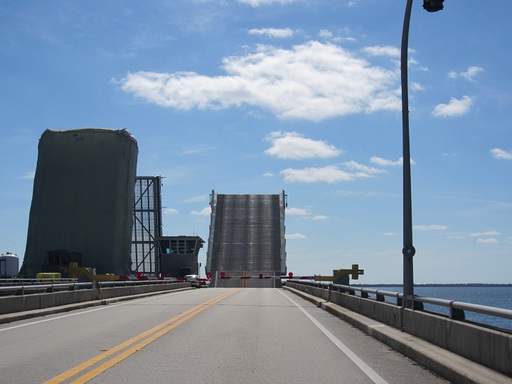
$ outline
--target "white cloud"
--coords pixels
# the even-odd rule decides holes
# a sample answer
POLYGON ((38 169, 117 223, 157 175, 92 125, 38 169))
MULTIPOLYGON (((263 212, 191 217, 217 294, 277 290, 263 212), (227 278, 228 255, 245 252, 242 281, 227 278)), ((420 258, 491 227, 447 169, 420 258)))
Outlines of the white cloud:
POLYGON ((129 74, 120 81, 122 90, 161 106, 183 110, 198 109, 219 109, 249 105, 267 109, 282 119, 302 119, 316 121, 357 113, 367 113, 383 110, 400 110, 401 106, 400 96, 397 90, 398 72, 394 69, 390 70, 375 66, 341 47, 333 44, 310 41, 287 50, 269 46, 259 46, 254 52, 244 56, 235 56, 224 58, 222 69, 228 74, 224 76, 206 76, 191 72, 161 73, 141 71, 129 74))
POLYGON ((30 171, 32 172, 27 172, 23 175, 18 178, 22 179, 34 179, 35 177, 35 171, 30 171))
POLYGON ((497 159, 501 159, 510 160, 512 159, 512 154, 509 150, 508 152, 502 149, 496 148, 492 149, 491 148, 490 152, 493 157, 497 159))
POLYGON ((370 46, 372 47, 367 47, 363 48, 363 51, 373 56, 387 56, 397 58, 401 57, 400 56, 400 51, 397 47, 391 46, 370 46))
POLYGON ((420 83, 415 82, 411 82, 410 85, 411 90, 417 91, 421 91, 425 89, 420 83))
POLYGON ((211 214, 211 207, 209 206, 204 208, 200 211, 191 211, 192 216, 193 215, 204 216, 210 216, 211 214))
POLYGON ((207 195, 200 195, 202 196, 197 196, 189 198, 184 201, 186 203, 193 203, 205 201, 209 200, 207 195))
POLYGON ((294 33, 293 29, 287 28, 280 29, 274 28, 263 28, 259 29, 250 29, 247 33, 254 35, 265 35, 270 37, 281 38, 285 38, 292 37, 294 33))
POLYGON ((369 174, 361 172, 352 173, 344 171, 335 166, 325 166, 327 167, 317 168, 313 167, 301 169, 288 168, 280 172, 284 175, 284 182, 299 182, 310 183, 321 182, 332 183, 352 181, 358 179, 372 177, 369 174))
POLYGON ((316 215, 311 218, 315 221, 322 221, 330 219, 330 217, 325 215, 316 215))
POLYGON ((212 150, 215 147, 204 145, 196 145, 183 149, 180 154, 180 155, 184 156, 201 154, 212 150))
POLYGON ((316 158, 326 158, 335 157, 341 154, 343 152, 334 146, 323 141, 319 141, 305 138, 301 134, 294 132, 273 132, 266 137, 267 141, 271 142, 271 147, 265 151, 265 154, 277 157, 283 159, 291 159, 298 160, 316 158))
POLYGON ((173 208, 164 208, 163 210, 163 214, 170 214, 168 215, 178 214, 179 212, 179 211, 173 208))
POLYGON ((501 234, 501 233, 495 230, 491 230, 489 231, 468 233, 468 236, 476 237, 487 236, 497 236, 501 234))
POLYGON ((291 208, 286 208, 286 212, 285 210, 286 215, 305 216, 309 215, 310 213, 310 211, 306 209, 301 208, 297 208, 289 207, 291 208))
POLYGON ((403 158, 401 157, 396 161, 394 161, 375 156, 370 158, 370 163, 375 164, 381 166, 402 166, 403 162, 403 158))
POLYGON ((288 4, 292 3, 297 0, 237 0, 238 3, 245 4, 249 5, 255 8, 264 5, 268 5, 273 3, 284 4, 288 4))
POLYGON ((497 244, 498 242, 498 240, 494 238, 479 238, 475 241, 478 243, 485 244, 497 244))
POLYGON ((307 239, 307 236, 304 235, 299 233, 292 233, 294 234, 289 234, 285 235, 286 239, 307 239))
POLYGON ((464 72, 457 72, 453 71, 448 74, 450 78, 454 79, 458 77, 462 77, 467 80, 470 81, 474 81, 474 77, 478 74, 484 71, 484 69, 480 67, 476 66, 471 66, 464 72))
POLYGON ((275 175, 274 173, 270 172, 266 172, 262 175, 265 177, 274 177, 275 175))
POLYGON ((435 108, 432 114, 437 117, 452 117, 461 116, 469 112, 470 108, 473 103, 472 98, 468 96, 463 96, 462 100, 451 98, 449 104, 438 104, 435 108))
POLYGON ((373 167, 365 166, 367 165, 360 164, 354 161, 348 161, 350 162, 345 162, 344 164, 348 169, 365 173, 369 175, 372 174, 382 173, 386 173, 387 171, 382 169, 378 169, 373 167))
POLYGON ((446 230, 449 228, 447 226, 443 225, 415 225, 414 228, 415 229, 419 231, 441 231, 446 230))
POLYGON ((333 37, 333 33, 332 32, 328 30, 322 29, 318 34, 319 37, 329 39, 333 37))

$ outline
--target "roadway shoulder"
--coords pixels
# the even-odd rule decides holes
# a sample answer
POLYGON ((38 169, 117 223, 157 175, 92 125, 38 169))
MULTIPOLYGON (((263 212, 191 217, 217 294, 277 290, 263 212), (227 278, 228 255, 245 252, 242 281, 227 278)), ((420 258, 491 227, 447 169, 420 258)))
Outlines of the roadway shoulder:
POLYGON ((284 288, 347 322, 421 365, 445 378, 451 382, 473 384, 483 383, 502 384, 510 384, 512 379, 500 373, 464 358, 447 350, 443 349, 416 337, 384 324, 317 297, 286 286, 284 288))

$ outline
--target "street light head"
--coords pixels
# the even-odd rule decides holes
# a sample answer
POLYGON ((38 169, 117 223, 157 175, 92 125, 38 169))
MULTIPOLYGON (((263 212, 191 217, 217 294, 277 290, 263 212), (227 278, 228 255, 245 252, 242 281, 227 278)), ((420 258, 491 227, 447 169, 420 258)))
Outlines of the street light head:
POLYGON ((424 0, 423 7, 423 8, 429 12, 436 12, 441 10, 444 8, 443 4, 444 0, 424 0))

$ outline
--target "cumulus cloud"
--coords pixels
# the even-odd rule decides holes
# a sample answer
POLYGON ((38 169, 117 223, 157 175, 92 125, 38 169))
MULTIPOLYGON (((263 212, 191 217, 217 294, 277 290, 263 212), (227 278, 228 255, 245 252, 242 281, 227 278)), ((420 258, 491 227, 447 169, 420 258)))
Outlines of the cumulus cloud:
POLYGON ((310 211, 306 209, 300 208, 289 207, 287 208, 286 209, 286 215, 305 216, 309 215, 310 213, 310 211))
POLYGON ((415 229, 419 231, 441 231, 446 230, 449 228, 447 226, 443 225, 439 225, 433 224, 435 225, 415 225, 414 228, 415 229))
POLYGON ((484 71, 484 69, 480 67, 476 66, 470 66, 467 70, 463 72, 459 72, 453 71, 449 73, 449 77, 454 79, 460 77, 461 77, 469 81, 474 81, 474 77, 478 74, 484 71))
POLYGON ((345 162, 344 164, 348 169, 368 174, 368 175, 380 173, 386 173, 387 171, 385 170, 367 166, 362 164, 360 164, 354 161, 348 161, 350 162, 345 162))
POLYGON ((400 56, 400 51, 397 47, 391 46, 370 46, 372 47, 367 47, 363 48, 363 51, 373 56, 387 56, 397 58, 401 57, 400 56))
POLYGON ((475 241, 478 243, 485 244, 497 244, 498 242, 498 240, 494 238, 479 238, 475 241))
POLYGON ((501 234, 501 233, 495 230, 491 230, 489 231, 468 233, 468 236, 476 237, 487 236, 497 236, 501 234))
POLYGON ((315 221, 322 221, 327 220, 331 217, 324 215, 316 215, 311 218, 315 221))
POLYGON ((400 96, 397 90, 398 73, 395 69, 386 69, 372 64, 335 44, 311 41, 285 49, 260 44, 253 52, 243 56, 235 56, 224 58, 222 68, 226 72, 225 76, 207 76, 192 72, 159 73, 142 71, 129 74, 119 82, 122 90, 160 106, 182 110, 199 109, 221 109, 249 105, 269 110, 281 119, 301 119, 315 121, 357 113, 369 113, 381 110, 400 110, 401 106, 400 96))
POLYGON ((287 234, 285 235, 286 239, 307 239, 307 236, 304 235, 300 233, 295 233, 291 234, 287 234))
POLYGON ((437 117, 455 117, 464 115, 469 112, 470 108, 473 103, 472 98, 464 95, 462 99, 451 98, 450 102, 447 104, 438 104, 435 108, 432 114, 437 117))
POLYGON ((31 180, 35 178, 35 171, 30 171, 32 172, 28 172, 18 178, 23 179, 31 180))
POLYGON ((332 165, 319 168, 311 167, 299 169, 288 168, 280 172, 284 177, 284 182, 297 182, 312 183, 321 182, 332 183, 352 181, 358 179, 371 177, 370 174, 363 172, 349 172, 339 169, 337 166, 332 165))
POLYGON ((208 196, 206 195, 200 195, 202 196, 197 196, 189 198, 188 198, 183 202, 188 203, 192 203, 206 201, 208 200, 208 196))
POLYGON ((502 149, 498 148, 495 148, 490 150, 491 155, 495 158, 498 159, 512 160, 512 152, 508 151, 508 152, 502 149))
POLYGON ((294 33, 293 29, 288 28, 284 28, 280 29, 276 28, 262 28, 260 29, 250 29, 248 33, 252 35, 265 35, 269 37, 280 38, 285 38, 292 37, 294 33))
POLYGON ((211 214, 211 208, 212 207, 208 206, 199 211, 191 211, 192 216, 193 215, 200 216, 210 216, 211 214))
POLYGON ((238 3, 245 4, 249 5, 255 8, 264 5, 269 5, 274 3, 283 4, 289 4, 294 2, 297 0, 237 0, 238 3))
MULTIPOLYGON (((403 162, 403 158, 401 157, 397 160, 395 161, 386 159, 379 157, 375 156, 370 158, 370 163, 385 167, 390 166, 402 166, 403 162)), ((412 159, 410 163, 413 163, 412 159)))
POLYGON ((265 139, 271 143, 271 147, 264 152, 265 154, 277 157, 283 159, 288 159, 299 160, 315 158, 328 158, 335 157, 341 154, 343 152, 334 146, 324 141, 309 139, 298 133, 294 132, 271 132, 265 139))

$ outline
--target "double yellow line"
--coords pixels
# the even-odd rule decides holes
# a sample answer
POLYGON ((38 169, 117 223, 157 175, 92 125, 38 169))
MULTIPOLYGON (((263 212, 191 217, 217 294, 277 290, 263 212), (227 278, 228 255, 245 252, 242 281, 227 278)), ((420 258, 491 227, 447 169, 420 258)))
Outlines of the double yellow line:
POLYGON ((233 290, 213 298, 179 315, 174 317, 143 333, 101 354, 45 382, 45 384, 58 384, 80 373, 90 367, 104 360, 121 351, 124 351, 114 356, 102 364, 74 380, 71 384, 85 383, 109 369, 118 363, 124 360, 139 350, 172 330, 201 312, 205 310, 237 292, 239 290, 233 290))

